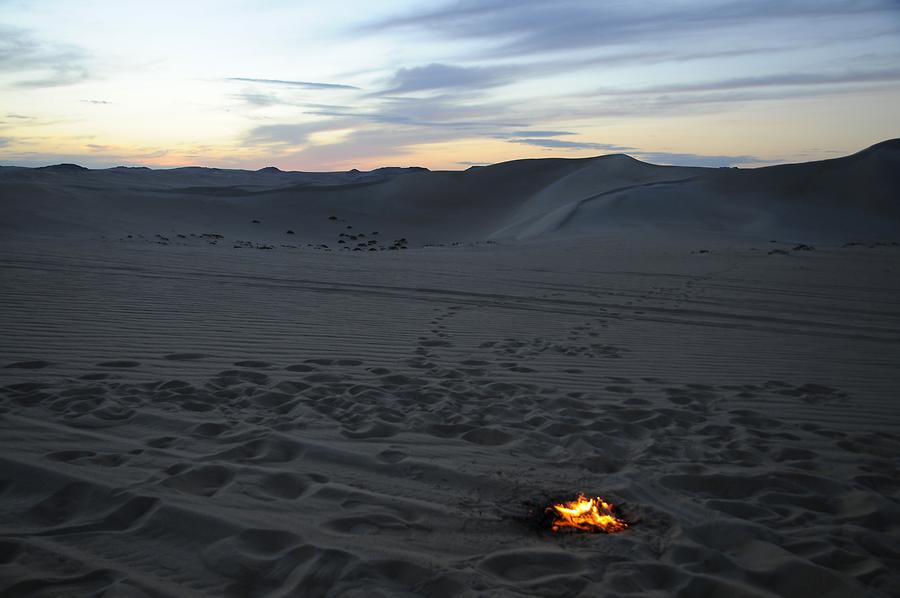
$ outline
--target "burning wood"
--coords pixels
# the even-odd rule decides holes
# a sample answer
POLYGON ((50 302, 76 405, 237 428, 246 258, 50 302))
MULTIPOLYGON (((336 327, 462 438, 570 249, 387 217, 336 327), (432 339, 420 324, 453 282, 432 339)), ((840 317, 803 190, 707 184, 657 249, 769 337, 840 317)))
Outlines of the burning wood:
POLYGON ((582 493, 575 501, 563 502, 547 507, 546 512, 552 516, 551 528, 554 532, 563 531, 573 531, 615 533, 623 531, 629 526, 625 521, 615 515, 613 505, 605 501, 600 497, 586 498, 582 493))

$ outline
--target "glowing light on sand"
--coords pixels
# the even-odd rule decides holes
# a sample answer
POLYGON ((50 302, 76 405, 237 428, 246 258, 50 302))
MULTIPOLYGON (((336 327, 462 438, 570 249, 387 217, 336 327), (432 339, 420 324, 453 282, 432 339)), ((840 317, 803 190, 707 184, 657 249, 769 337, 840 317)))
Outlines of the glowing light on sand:
POLYGON ((624 520, 616 516, 614 512, 614 506, 600 497, 587 498, 581 493, 576 500, 552 505, 545 510, 552 515, 551 529, 555 532, 570 531, 615 533, 623 531, 629 526, 624 520))

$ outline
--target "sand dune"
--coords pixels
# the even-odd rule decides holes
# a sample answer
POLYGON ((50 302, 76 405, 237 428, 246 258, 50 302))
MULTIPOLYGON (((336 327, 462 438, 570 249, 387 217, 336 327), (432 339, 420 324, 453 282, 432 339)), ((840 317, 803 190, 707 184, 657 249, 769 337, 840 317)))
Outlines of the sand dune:
POLYGON ((574 160, 555 159, 523 160, 457 172, 431 172, 420 169, 383 169, 369 173, 313 173, 186 168, 160 171, 126 168, 91 170, 65 165, 40 169, 0 168, 0 198, 3 202, 2 226, 8 234, 109 235, 194 231, 234 235, 249 232, 266 241, 286 241, 287 229, 317 243, 335 242, 336 227, 326 219, 330 216, 422 243, 597 234, 608 231, 677 231, 687 234, 723 232, 762 240, 772 236, 834 242, 866 236, 896 236, 900 230, 900 140, 885 141, 852 156, 826 161, 743 170, 653 166, 621 154, 574 160), (261 225, 249 231, 247 225, 255 219, 261 225))
POLYGON ((748 171, 658 167, 620 156, 580 160, 521 161, 457 173, 409 171, 322 174, 199 170, 0 169, 4 232, 0 238, 0 596, 896 596, 900 581, 900 421, 895 394, 900 382, 900 248, 897 244, 897 143, 889 142, 845 159, 748 171), (616 535, 557 534, 535 526, 551 498, 602 493, 632 525, 616 535))

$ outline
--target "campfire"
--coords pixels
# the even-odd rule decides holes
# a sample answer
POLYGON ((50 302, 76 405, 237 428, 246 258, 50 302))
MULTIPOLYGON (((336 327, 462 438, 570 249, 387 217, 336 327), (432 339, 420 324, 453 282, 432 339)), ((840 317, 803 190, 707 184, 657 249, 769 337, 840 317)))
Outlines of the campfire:
POLYGON ((550 528, 555 532, 571 531, 576 532, 590 532, 615 533, 623 531, 629 526, 624 520, 616 516, 614 512, 614 506, 600 497, 588 498, 580 493, 576 500, 554 504, 546 508, 546 513, 551 517, 550 528))

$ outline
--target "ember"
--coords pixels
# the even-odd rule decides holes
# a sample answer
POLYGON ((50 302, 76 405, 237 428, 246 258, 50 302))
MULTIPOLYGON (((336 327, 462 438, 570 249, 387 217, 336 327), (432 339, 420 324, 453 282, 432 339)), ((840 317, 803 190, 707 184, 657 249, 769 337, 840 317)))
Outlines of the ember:
POLYGON ((573 531, 615 533, 622 531, 629 526, 623 519, 617 517, 613 511, 613 505, 598 497, 588 499, 582 493, 576 500, 552 505, 545 510, 552 516, 551 528, 554 532, 563 531, 573 531))

